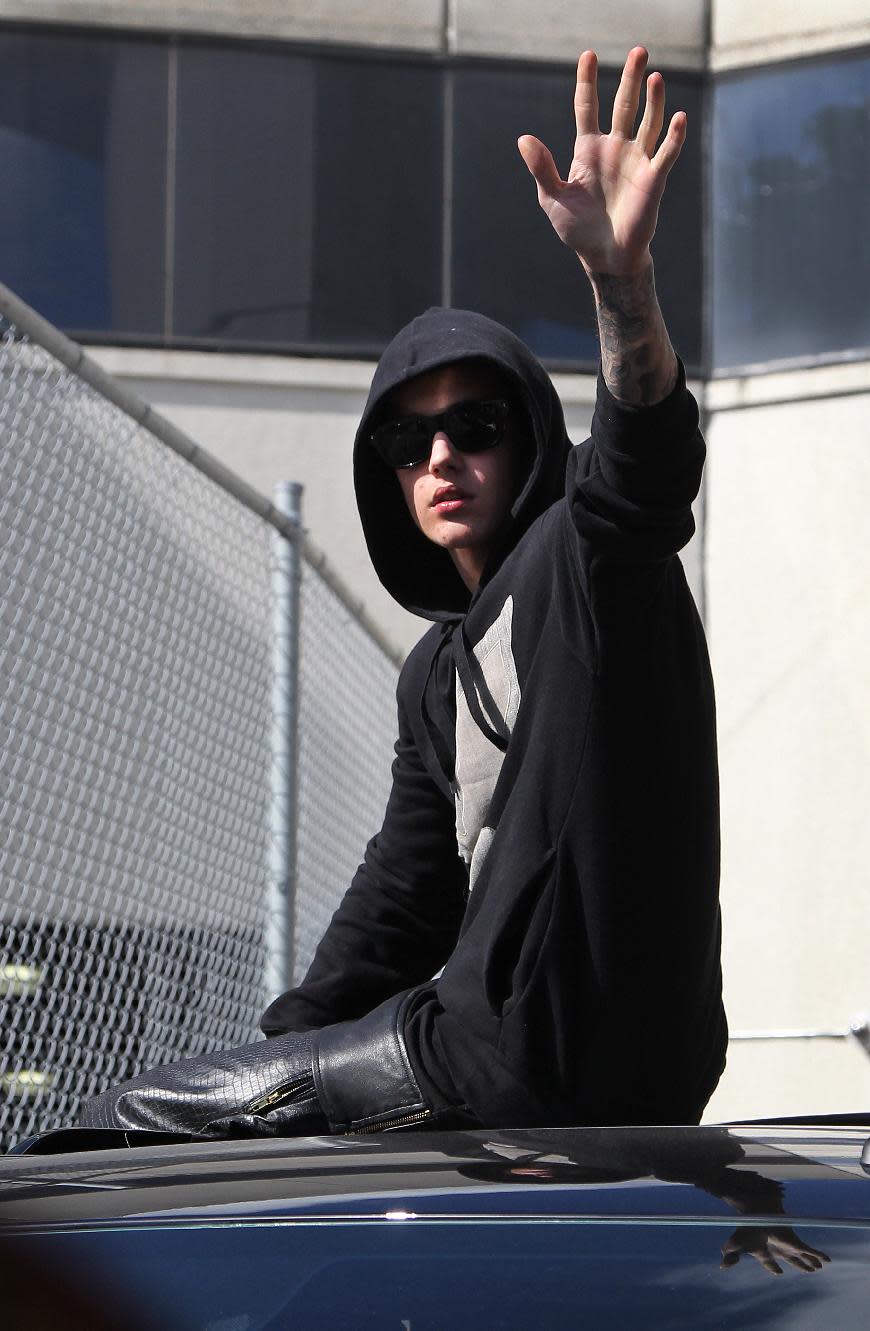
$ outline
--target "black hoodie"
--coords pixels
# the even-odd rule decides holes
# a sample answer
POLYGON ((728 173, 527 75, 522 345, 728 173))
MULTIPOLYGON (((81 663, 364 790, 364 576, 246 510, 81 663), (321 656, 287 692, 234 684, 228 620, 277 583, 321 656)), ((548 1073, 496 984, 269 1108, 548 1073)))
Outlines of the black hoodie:
POLYGON ((508 1126, 697 1121, 722 1071, 726 1038, 719 959, 718 794, 713 693, 704 635, 677 553, 693 534, 692 506, 705 458, 696 407, 682 375, 671 396, 650 409, 617 403, 600 378, 591 439, 571 449, 553 382, 524 345, 499 324, 465 311, 434 308, 396 335, 378 365, 355 445, 355 483, 365 536, 377 574, 401 605, 435 622, 404 663, 398 687, 399 736, 386 816, 300 987, 277 999, 262 1019, 265 1033, 310 1029, 361 1016, 397 992, 417 987, 402 1019, 410 1063, 429 1104, 466 1106, 481 1124, 508 1126), (391 389, 428 369, 472 358, 496 367, 528 418, 527 477, 472 597, 443 549, 428 542, 412 521, 394 476, 373 453, 369 433, 391 389))

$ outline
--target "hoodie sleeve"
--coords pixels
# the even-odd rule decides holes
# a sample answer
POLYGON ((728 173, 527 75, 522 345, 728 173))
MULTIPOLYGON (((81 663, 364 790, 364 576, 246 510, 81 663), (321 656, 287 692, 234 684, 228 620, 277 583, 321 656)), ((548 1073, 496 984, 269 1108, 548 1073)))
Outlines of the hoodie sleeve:
POLYGON ((456 942, 466 899, 466 872, 456 848, 453 805, 433 782, 419 756, 402 700, 403 683, 399 679, 399 732, 392 771, 392 786, 381 831, 368 843, 365 857, 317 949, 303 982, 274 1001, 261 1019, 261 1028, 267 1036, 287 1031, 309 1030, 363 1015, 396 993, 428 980, 445 962, 456 942))
POLYGON ((686 386, 684 369, 680 363, 677 385, 666 399, 650 407, 637 407, 617 401, 607 388, 600 373, 590 440, 574 449, 568 463, 566 493, 573 523, 587 557, 591 552, 622 562, 653 562, 666 560, 685 546, 695 531, 691 505, 699 491, 706 449, 698 427, 698 406, 686 386))

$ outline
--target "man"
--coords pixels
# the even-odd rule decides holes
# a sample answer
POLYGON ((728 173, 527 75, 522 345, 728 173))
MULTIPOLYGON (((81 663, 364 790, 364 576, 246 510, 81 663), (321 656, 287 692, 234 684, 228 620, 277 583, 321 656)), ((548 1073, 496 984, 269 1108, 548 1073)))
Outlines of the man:
POLYGON ((596 297, 603 360, 591 440, 571 450, 553 384, 530 352, 507 330, 467 311, 431 310, 399 333, 381 358, 355 444, 355 482, 364 530, 379 577, 402 604, 435 622, 405 663, 398 687, 399 735, 386 816, 300 987, 273 1002, 262 1022, 267 1041, 153 1071, 91 1102, 85 1123, 179 1129, 210 1135, 387 1129, 392 1127, 696 1122, 722 1070, 725 1044, 719 961, 717 780, 713 696, 703 633, 676 554, 693 532, 691 509, 704 460, 696 413, 656 301, 649 248, 665 183, 686 135, 685 115, 674 114, 664 137, 664 83, 650 74, 642 120, 634 131, 648 55, 636 47, 626 60, 608 135, 598 129, 596 58, 586 51, 577 65, 575 156, 564 182, 544 144, 526 135, 518 145, 555 231, 583 263, 596 297))

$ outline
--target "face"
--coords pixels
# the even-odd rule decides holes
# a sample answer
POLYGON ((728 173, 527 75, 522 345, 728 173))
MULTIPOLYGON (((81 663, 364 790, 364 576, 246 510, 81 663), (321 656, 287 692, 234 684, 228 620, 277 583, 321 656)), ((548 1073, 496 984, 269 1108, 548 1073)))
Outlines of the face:
MULTIPOLYGON (((465 584, 473 590, 479 582, 491 545, 508 513, 518 488, 518 443, 515 424, 509 421, 503 440, 495 447, 479 453, 459 453, 442 430, 434 435, 429 458, 413 467, 397 469, 396 475, 411 516, 425 537, 448 550, 465 584)), ((394 415, 417 414, 434 415, 459 402, 505 396, 505 384, 497 373, 471 363, 460 363, 424 373, 394 391, 391 404, 394 415)))

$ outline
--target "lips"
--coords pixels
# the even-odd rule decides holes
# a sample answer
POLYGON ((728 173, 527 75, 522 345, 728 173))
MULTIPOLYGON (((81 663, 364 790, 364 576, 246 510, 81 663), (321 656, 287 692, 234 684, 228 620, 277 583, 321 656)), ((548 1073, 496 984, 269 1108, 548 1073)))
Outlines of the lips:
POLYGON ((467 500, 470 497, 453 485, 441 486, 435 493, 432 499, 431 503, 433 507, 438 507, 444 504, 458 504, 467 500))

